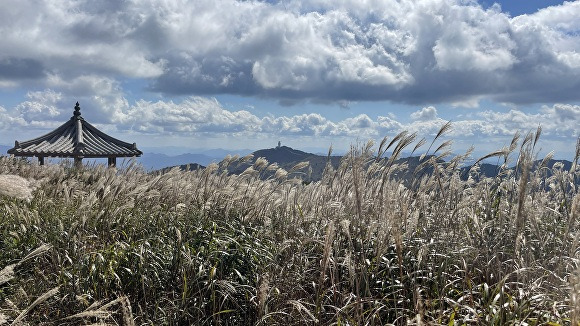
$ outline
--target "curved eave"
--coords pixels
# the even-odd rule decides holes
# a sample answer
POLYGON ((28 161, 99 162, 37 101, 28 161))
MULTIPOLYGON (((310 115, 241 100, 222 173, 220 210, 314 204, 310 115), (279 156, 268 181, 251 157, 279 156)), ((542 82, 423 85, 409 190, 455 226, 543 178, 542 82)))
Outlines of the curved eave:
POLYGON ((84 158, 98 158, 119 157, 139 157, 143 154, 97 154, 88 154, 78 155, 70 153, 48 152, 31 152, 21 151, 23 152, 7 153, 15 156, 30 157, 52 157, 69 158, 73 158, 81 156, 84 158))
POLYGON ((135 144, 128 143, 115 138, 104 133, 86 121, 82 120, 83 127, 84 153, 84 157, 110 157, 114 156, 119 157, 127 157, 140 156, 144 153, 137 149, 135 144))
POLYGON ((71 119, 56 129, 42 136, 27 141, 19 142, 19 146, 9 149, 8 152, 10 154, 16 154, 21 152, 20 149, 24 149, 41 143, 46 142, 50 143, 50 141, 61 137, 71 132, 74 127, 74 121, 71 119))
POLYGON ((74 117, 53 131, 49 133, 34 139, 18 143, 18 146, 7 150, 8 154, 30 157, 34 156, 39 157, 84 157, 88 158, 121 157, 138 157, 144 153, 137 149, 135 144, 131 144, 112 137, 102 132, 80 117, 76 118, 74 117), (79 124, 82 132, 82 144, 77 143, 77 135, 79 124), (80 120, 80 124, 76 122, 80 120))
POLYGON ((74 121, 71 119, 53 131, 42 136, 27 141, 19 142, 17 147, 12 148, 7 151, 7 153, 17 156, 54 156, 55 152, 61 155, 73 155, 74 151, 74 136, 76 129, 74 121))

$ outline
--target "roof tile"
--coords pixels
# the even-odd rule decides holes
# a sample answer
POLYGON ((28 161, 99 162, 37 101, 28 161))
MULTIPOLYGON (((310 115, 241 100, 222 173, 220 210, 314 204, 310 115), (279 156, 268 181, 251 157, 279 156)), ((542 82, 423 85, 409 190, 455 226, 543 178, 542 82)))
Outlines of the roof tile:
POLYGON ((77 101, 73 117, 68 121, 53 131, 47 134, 34 139, 22 142, 16 142, 15 148, 9 149, 7 153, 19 156, 81 157, 124 157, 141 156, 142 152, 138 150, 135 143, 131 144, 112 137, 99 130, 86 121, 80 116, 80 107, 77 101), (82 143, 77 142, 79 132, 82 140, 82 143))

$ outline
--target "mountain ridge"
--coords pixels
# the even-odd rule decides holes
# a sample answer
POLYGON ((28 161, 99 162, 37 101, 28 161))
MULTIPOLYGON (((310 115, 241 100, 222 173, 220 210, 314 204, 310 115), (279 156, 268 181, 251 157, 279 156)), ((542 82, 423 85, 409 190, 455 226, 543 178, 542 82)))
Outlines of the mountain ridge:
MULTIPOLYGON (((307 182, 320 180, 328 162, 336 169, 344 155, 323 155, 310 153, 286 146, 278 146, 273 148, 260 149, 252 152, 253 158, 246 163, 234 164, 228 168, 228 173, 239 174, 254 164, 258 158, 263 157, 270 164, 276 163, 279 167, 289 171, 297 164, 303 162, 309 162, 309 167, 294 173, 307 182)), ((211 156, 203 154, 196 154, 188 153, 172 156, 166 154, 152 153, 146 153, 137 160, 148 171, 163 173, 177 167, 183 170, 193 170, 202 169, 212 163, 219 163, 223 161, 223 157, 211 156)), ((407 163, 409 169, 404 173, 398 172, 396 177, 402 179, 409 179, 419 163, 419 156, 410 156, 398 159, 396 163, 407 163)), ((500 165, 479 162, 479 177, 496 177, 500 171, 500 165)), ((547 176, 551 176, 551 170, 556 163, 561 163, 564 170, 569 170, 572 165, 571 161, 559 159, 551 159, 545 163, 548 169, 547 176)), ((465 180, 469 177, 469 171, 472 165, 461 166, 460 177, 465 180)), ((11 146, 0 145, 0 150, 3 155, 11 146)), ((263 178, 271 176, 275 171, 263 174, 263 178)), ((532 166, 537 167, 542 160, 536 160, 532 166)), ((214 153, 222 153, 226 150, 216 149, 214 153)), ((208 154, 213 150, 206 150, 208 154)), ((514 170, 514 166, 507 168, 514 170)))
MULTIPOLYGON (((343 156, 338 156, 326 155, 326 156, 309 153, 286 146, 277 146, 279 147, 258 150, 252 153, 253 158, 246 163, 235 165, 227 170, 230 173, 237 174, 241 173, 254 164, 257 159, 262 157, 267 160, 269 164, 277 163, 279 167, 289 171, 297 164, 303 162, 308 162, 309 166, 302 170, 296 172, 304 181, 308 182, 320 180, 328 161, 335 168, 337 168, 343 156)), ((275 170, 267 173, 263 177, 268 177, 274 174, 275 170)))

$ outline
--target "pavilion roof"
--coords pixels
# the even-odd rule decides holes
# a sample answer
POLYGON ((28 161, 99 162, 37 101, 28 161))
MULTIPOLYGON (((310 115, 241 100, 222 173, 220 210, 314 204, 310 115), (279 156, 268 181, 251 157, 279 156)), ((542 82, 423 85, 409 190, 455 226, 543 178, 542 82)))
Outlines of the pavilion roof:
POLYGON ((141 156, 142 152, 138 150, 135 143, 127 143, 110 136, 99 130, 81 117, 79 103, 77 102, 71 119, 53 131, 47 134, 31 140, 21 142, 15 141, 15 147, 8 150, 8 154, 19 156, 58 157, 92 158, 101 157, 126 157, 141 156))

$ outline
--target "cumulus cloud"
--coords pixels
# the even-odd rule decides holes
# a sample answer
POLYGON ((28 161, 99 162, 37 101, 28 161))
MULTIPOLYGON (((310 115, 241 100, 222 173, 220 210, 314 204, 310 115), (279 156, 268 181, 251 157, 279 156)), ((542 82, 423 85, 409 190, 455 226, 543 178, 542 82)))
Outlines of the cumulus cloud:
POLYGON ((518 103, 570 101, 580 100, 577 87, 580 82, 580 39, 579 29, 580 2, 576 1, 544 9, 530 15, 511 17, 500 10, 498 5, 485 10, 474 1, 411 0, 374 2, 353 0, 335 1, 200 1, 67 1, 5 0, 0 15, 0 33, 3 37, 3 50, 0 56, 0 87, 13 87, 33 80, 42 87, 73 94, 76 90, 64 81, 92 78, 116 83, 125 78, 146 79, 151 91, 167 94, 201 95, 226 93, 272 97, 288 103, 298 100, 332 101, 386 100, 417 104, 446 103, 473 103, 474 99, 489 98, 496 101, 518 103), (62 89, 54 86, 54 80, 63 82, 62 89))
POLYGON ((447 19, 458 24, 451 28, 442 28, 433 48, 436 65, 440 70, 452 70, 480 72, 503 71, 511 68, 516 61, 513 51, 517 45, 510 35, 510 21, 508 17, 493 10, 485 11, 478 7, 473 6, 451 11, 446 15, 447 19))
MULTIPOLYGON (((447 121, 439 116, 437 109, 433 106, 425 107, 410 114, 410 121, 398 120, 394 115, 373 117, 363 114, 337 121, 318 113, 307 113, 290 116, 259 116, 245 109, 238 110, 225 108, 217 99, 205 97, 190 97, 178 102, 170 101, 150 101, 140 100, 131 105, 122 97, 105 99, 97 97, 86 98, 81 107, 83 116, 91 122, 124 133, 128 132, 146 134, 192 136, 205 134, 222 135, 276 135, 326 137, 374 138, 407 130, 425 135, 434 134, 447 121), (106 107, 94 110, 85 109, 102 106, 102 101, 106 107)), ((580 123, 580 106, 569 104, 555 104, 551 106, 544 106, 534 114, 515 109, 505 112, 489 110, 473 113, 470 118, 454 118, 452 135, 457 136, 513 135, 517 131, 535 130, 540 124, 547 135, 570 137, 577 137, 579 131, 577 127, 580 123)), ((2 121, 2 129, 26 126, 43 129, 52 128, 62 123, 72 115, 74 103, 68 103, 61 93, 49 90, 38 92, 28 92, 28 100, 17 105, 11 111, 0 106, 0 117, 2 121)))
POLYGON ((580 105, 555 104, 552 108, 543 107, 545 111, 548 115, 556 117, 559 122, 572 125, 575 124, 576 126, 580 125, 580 105))
POLYGON ((252 131, 258 119, 247 111, 229 111, 225 109, 214 99, 195 97, 186 100, 181 103, 167 102, 160 101, 156 102, 139 101, 132 107, 115 123, 121 128, 132 129, 139 132, 148 133, 181 134, 212 133, 234 133, 246 131, 252 131))
POLYGON ((246 110, 229 110, 223 107, 215 98, 191 97, 179 103, 159 101, 155 102, 140 101, 123 113, 115 123, 117 129, 128 131, 129 130, 142 133, 172 135, 200 135, 204 134, 221 135, 280 135, 301 137, 305 136, 318 137, 355 137, 359 136, 370 137, 377 136, 378 128, 378 122, 363 114, 355 117, 336 122, 331 121, 327 118, 317 113, 313 113, 278 117, 271 116, 259 117, 246 110))
POLYGON ((22 127, 27 125, 27 123, 23 118, 10 114, 4 107, 0 106, 0 130, 9 130, 16 127, 22 127))
POLYGON ((0 114, 1 123, 0 130, 9 130, 26 126, 34 127, 34 129, 45 130, 53 128, 63 123, 72 116, 76 102, 80 102, 82 115, 93 123, 102 124, 113 124, 126 118, 129 103, 120 90, 117 83, 109 79, 87 76, 76 78, 71 82, 64 82, 60 80, 51 80, 52 84, 59 85, 64 92, 47 89, 40 91, 30 91, 25 94, 27 99, 11 108, 3 108, 0 114), (73 88, 75 96, 66 95, 66 90, 73 88))
POLYGON ((427 107, 425 107, 418 111, 414 112, 410 115, 411 119, 415 120, 426 121, 433 120, 437 119, 437 111, 435 107, 431 106, 427 107))
MULTIPOLYGON (((233 110, 224 108, 220 102, 212 98, 192 97, 179 103, 158 101, 154 102, 141 101, 127 111, 124 120, 116 122, 117 128, 124 128, 143 133, 185 135, 233 135, 247 137, 255 137, 260 135, 296 137, 307 137, 335 139, 376 139, 388 135, 394 135, 405 130, 427 137, 435 135, 447 121, 438 116, 436 108, 432 106, 426 107, 411 114, 412 118, 411 122, 403 122, 391 117, 381 116, 373 118, 363 114, 337 121, 317 113, 275 117, 271 116, 260 117, 246 110, 233 110)), ((579 136, 577 127, 580 122, 580 105, 556 104, 550 107, 546 106, 536 113, 528 113, 515 109, 505 112, 487 110, 474 114, 473 118, 454 119, 451 137, 478 142, 483 137, 512 137, 517 131, 526 132, 534 130, 541 124, 545 136, 570 139, 579 136)))
MULTIPOLYGON (((13 108, 6 109, 0 106, 0 130, 16 130, 25 127, 29 127, 42 130, 48 128, 53 128, 64 122, 69 116, 63 113, 63 107, 62 94, 51 90, 43 91, 31 91, 26 94, 27 100, 18 104, 13 108)), ((72 116, 72 110, 74 103, 71 107, 70 113, 72 116)))
POLYGON ((478 119, 465 120, 461 120, 454 122, 455 130, 455 134, 468 136, 479 135, 489 136, 498 135, 507 136, 512 135, 517 131, 521 131, 526 132, 534 130, 540 125, 543 129, 543 135, 558 137, 572 141, 576 137, 580 136, 578 128, 580 121, 580 106, 576 105, 562 104, 554 104, 552 107, 545 106, 537 113, 527 113, 520 110, 514 109, 507 112, 500 112, 488 110, 481 112, 477 114, 478 119))
MULTIPOLYGON (((113 109, 87 110, 86 107, 99 107, 98 99, 87 98, 82 106, 82 114, 88 121, 117 137, 124 139, 138 135, 148 138, 165 137, 183 139, 230 138, 243 139, 257 139, 280 137, 288 140, 297 139, 326 140, 330 142, 343 142, 349 144, 357 140, 379 139, 385 136, 393 136, 405 130, 416 133, 421 137, 433 137, 447 120, 443 119, 434 106, 425 107, 412 113, 409 119, 398 119, 394 115, 373 117, 363 114, 339 120, 317 113, 307 113, 287 116, 257 115, 252 107, 241 109, 227 108, 214 98, 195 96, 179 101, 164 100, 150 101, 140 100, 131 105, 123 98, 109 99, 106 103, 118 103, 113 109), (92 118, 101 116, 99 123, 92 118)), ((448 136, 467 144, 479 143, 485 138, 499 147, 506 142, 518 131, 525 133, 534 130, 540 125, 543 129, 543 139, 547 139, 560 148, 572 148, 570 144, 580 135, 577 127, 580 123, 580 105, 554 104, 531 113, 516 109, 505 112, 490 110, 474 112, 466 117, 453 119, 452 129, 448 136)), ((49 90, 39 92, 29 92, 27 100, 10 109, 0 107, 0 132, 30 130, 29 139, 40 133, 55 128, 66 121, 72 114, 72 104, 60 93, 49 90)))

